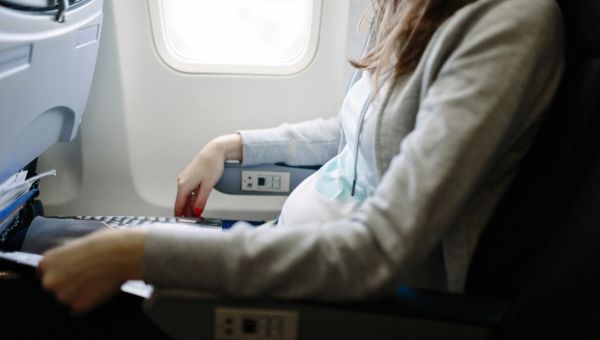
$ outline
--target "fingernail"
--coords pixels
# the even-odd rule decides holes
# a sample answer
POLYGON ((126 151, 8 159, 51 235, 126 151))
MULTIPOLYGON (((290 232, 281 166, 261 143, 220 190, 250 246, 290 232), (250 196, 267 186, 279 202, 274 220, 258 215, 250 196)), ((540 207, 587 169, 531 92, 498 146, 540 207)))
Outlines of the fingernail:
POLYGON ((194 216, 196 217, 200 217, 200 216, 202 212, 203 211, 199 208, 195 208, 194 211, 194 216))

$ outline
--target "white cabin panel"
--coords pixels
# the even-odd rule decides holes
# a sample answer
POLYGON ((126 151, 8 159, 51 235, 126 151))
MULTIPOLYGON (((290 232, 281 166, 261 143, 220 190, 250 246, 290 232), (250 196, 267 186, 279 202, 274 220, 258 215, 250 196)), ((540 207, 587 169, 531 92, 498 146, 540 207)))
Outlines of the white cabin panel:
MULTIPOLYGON (((171 68, 158 54, 153 33, 149 6, 146 0, 109 1, 105 2, 104 27, 93 86, 79 136, 71 143, 60 143, 40 158, 39 170, 57 168, 57 177, 44 180, 40 187, 47 215, 171 215, 176 191, 176 177, 203 146, 214 137, 242 129, 264 128, 316 118, 336 116, 352 71, 346 59, 359 55, 367 32, 358 32, 355 24, 369 0, 322 1, 320 28, 316 53, 311 63, 300 72, 286 76, 197 74, 184 73, 171 68)), ((236 197, 212 191, 204 216, 246 219, 268 219, 276 217, 285 197, 236 197)))

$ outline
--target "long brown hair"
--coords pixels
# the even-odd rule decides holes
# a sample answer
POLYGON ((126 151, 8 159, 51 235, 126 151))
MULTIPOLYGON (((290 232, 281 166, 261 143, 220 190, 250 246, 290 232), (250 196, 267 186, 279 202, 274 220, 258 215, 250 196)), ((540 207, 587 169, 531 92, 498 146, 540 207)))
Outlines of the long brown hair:
POLYGON ((440 25, 462 7, 477 0, 371 0, 371 8, 373 12, 373 26, 376 32, 370 49, 360 60, 349 60, 354 67, 371 71, 374 75, 375 85, 379 81, 382 75, 389 73, 390 79, 394 81, 413 72, 417 66, 432 36, 440 25))

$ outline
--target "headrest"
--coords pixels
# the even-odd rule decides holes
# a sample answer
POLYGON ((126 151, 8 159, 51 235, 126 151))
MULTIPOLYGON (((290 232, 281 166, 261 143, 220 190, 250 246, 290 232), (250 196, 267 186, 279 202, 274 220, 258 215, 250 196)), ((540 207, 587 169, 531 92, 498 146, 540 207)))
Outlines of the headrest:
POLYGON ((580 48, 587 54, 600 55, 600 0, 557 0, 560 6, 565 20, 567 37, 571 42, 571 47, 576 47, 580 48))
POLYGON ((582 43, 584 44, 584 48, 595 55, 600 56, 600 0, 581 0, 581 5, 579 13, 581 21, 578 19, 579 31, 582 35, 582 43))

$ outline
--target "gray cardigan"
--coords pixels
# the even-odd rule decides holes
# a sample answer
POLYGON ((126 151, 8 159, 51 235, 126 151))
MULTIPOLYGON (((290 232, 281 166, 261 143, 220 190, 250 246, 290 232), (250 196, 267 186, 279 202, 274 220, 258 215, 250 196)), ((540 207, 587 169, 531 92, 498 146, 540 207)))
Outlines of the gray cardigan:
MULTIPOLYGON (((284 228, 260 227, 238 224, 231 230, 223 232, 181 227, 152 226, 146 237, 143 271, 144 280, 155 285, 192 289, 234 296, 268 296, 281 298, 350 299, 379 295, 402 283, 425 288, 459 292, 463 290, 469 263, 482 230, 518 167, 519 162, 530 145, 543 114, 553 97, 563 71, 563 30, 561 13, 553 0, 481 0, 462 8, 437 30, 414 73, 405 81, 393 84, 378 116, 375 150, 379 183, 373 196, 369 197, 353 215, 330 223, 284 228)), ((323 164, 337 153, 341 137, 338 119, 330 118, 254 131, 242 131, 244 164, 284 162, 299 165, 323 164)))

